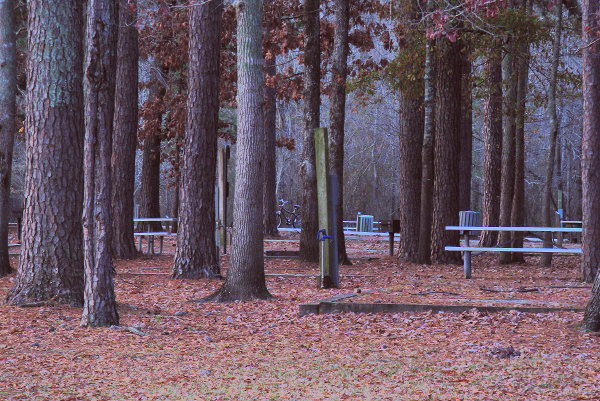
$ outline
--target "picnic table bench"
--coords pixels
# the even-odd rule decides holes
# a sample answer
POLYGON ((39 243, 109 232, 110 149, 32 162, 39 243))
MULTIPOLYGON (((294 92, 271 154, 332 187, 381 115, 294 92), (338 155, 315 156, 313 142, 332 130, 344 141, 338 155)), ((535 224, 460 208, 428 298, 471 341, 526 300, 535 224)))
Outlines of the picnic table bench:
POLYGON ((147 249, 146 254, 162 254, 164 245, 164 237, 176 237, 177 235, 173 229, 177 221, 177 218, 134 218, 134 223, 146 223, 146 231, 135 232, 134 235, 138 240, 138 247, 140 252, 143 252, 143 240, 146 239, 147 243, 147 249), (151 231, 153 223, 160 223, 162 228, 163 224, 167 227, 167 231, 151 231), (155 253, 155 239, 159 238, 159 252, 155 253))
POLYGON ((488 231, 533 232, 572 233, 581 233, 583 228, 577 227, 482 227, 460 226, 446 226, 446 230, 451 231, 460 231, 464 237, 465 242, 465 246, 446 246, 445 251, 458 251, 463 252, 464 272, 466 278, 471 279, 471 252, 505 252, 536 253, 582 254, 582 248, 544 248, 526 247, 522 248, 508 247, 488 247, 470 246, 470 240, 469 236, 472 231, 488 231))

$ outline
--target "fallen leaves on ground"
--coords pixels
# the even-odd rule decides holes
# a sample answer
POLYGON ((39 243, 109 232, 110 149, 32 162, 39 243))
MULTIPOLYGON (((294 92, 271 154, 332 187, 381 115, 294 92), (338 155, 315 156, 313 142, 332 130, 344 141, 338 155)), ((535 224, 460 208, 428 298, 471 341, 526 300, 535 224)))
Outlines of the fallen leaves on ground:
MULTIPOLYGON (((142 332, 111 328, 91 329, 78 327, 81 310, 67 307, 18 308, 0 304, 0 400, 430 400, 600 400, 600 337, 580 331, 581 312, 526 314, 513 311, 487 315, 473 310, 461 314, 443 313, 351 314, 298 316, 300 304, 362 289, 361 296, 404 300, 417 299, 422 303, 441 298, 458 298, 447 294, 410 295, 426 291, 446 291, 472 298, 514 297, 538 302, 583 305, 590 288, 550 288, 579 286, 577 257, 557 258, 553 269, 536 268, 534 257, 526 265, 498 266, 490 255, 473 258, 475 280, 462 279, 461 266, 418 266, 387 257, 387 242, 379 240, 363 241, 348 239, 353 266, 342 266, 342 288, 329 290, 317 289, 318 266, 293 259, 266 258, 267 281, 274 300, 202 305, 188 301, 209 295, 220 286, 220 281, 198 280, 174 280, 169 277, 173 247, 168 245, 168 255, 117 262, 116 288, 122 325, 142 332), (480 287, 502 290, 540 287, 540 292, 485 292, 480 287), (494 351, 511 349, 510 357, 498 358, 494 351)), ((297 242, 266 242, 266 249, 297 249, 297 242)), ((0 296, 4 298, 14 280, 14 275, 0 279, 0 296)))

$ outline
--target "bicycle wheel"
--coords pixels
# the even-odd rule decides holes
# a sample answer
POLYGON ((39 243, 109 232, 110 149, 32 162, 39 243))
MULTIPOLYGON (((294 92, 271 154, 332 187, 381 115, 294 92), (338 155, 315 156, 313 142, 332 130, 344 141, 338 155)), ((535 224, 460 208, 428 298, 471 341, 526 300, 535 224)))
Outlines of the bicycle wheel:
POLYGON ((294 216, 292 222, 292 227, 295 228, 301 228, 301 218, 295 215, 294 216))
POLYGON ((282 216, 280 212, 277 212, 277 228, 282 228, 280 227, 284 224, 282 216))

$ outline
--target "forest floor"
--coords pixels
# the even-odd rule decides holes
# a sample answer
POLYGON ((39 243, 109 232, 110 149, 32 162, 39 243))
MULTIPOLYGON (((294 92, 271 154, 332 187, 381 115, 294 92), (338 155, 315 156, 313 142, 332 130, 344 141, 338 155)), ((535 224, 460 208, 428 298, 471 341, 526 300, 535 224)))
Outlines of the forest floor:
MULTIPOLYGON (((340 294, 359 294, 347 302, 448 303, 571 307, 584 308, 591 288, 578 281, 579 257, 557 257, 552 268, 539 268, 535 257, 527 258, 526 264, 501 266, 489 255, 473 257, 473 280, 464 280, 461 266, 447 265, 419 266, 388 257, 386 239, 348 240, 349 254, 355 264, 341 267, 341 289, 322 290, 317 287, 318 266, 291 258, 266 258, 267 283, 273 300, 222 304, 202 304, 190 301, 209 295, 220 286, 220 281, 198 280, 173 280, 169 276, 174 246, 169 242, 166 255, 117 262, 116 290, 121 320, 121 328, 79 328, 81 309, 54 305, 38 308, 18 308, 0 304, 0 400, 402 400, 600 400, 600 336, 580 330, 581 312, 561 312, 534 314, 511 311, 489 314, 472 310, 462 313, 335 314, 299 316, 299 305, 340 294)), ((265 249, 292 250, 298 248, 295 233, 267 243, 265 249)), ((0 279, 0 299, 4 299, 14 280, 14 275, 0 279)))

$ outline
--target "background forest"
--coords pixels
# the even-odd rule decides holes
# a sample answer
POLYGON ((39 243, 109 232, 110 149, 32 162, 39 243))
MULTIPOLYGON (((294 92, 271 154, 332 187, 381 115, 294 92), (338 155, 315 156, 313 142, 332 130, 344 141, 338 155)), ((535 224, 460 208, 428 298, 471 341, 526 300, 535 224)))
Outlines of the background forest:
MULTIPOLYGON (((349 92, 347 102, 344 169, 345 173, 344 219, 353 219, 357 212, 374 214, 377 219, 398 218, 400 113, 402 107, 400 87, 404 78, 399 69, 406 58, 423 51, 406 43, 405 36, 418 33, 404 29, 398 22, 406 11, 398 3, 365 1, 360 7, 352 6, 351 13, 361 13, 359 21, 351 27, 349 92)), ((142 55, 140 61, 140 86, 141 124, 139 150, 136 162, 136 204, 140 205, 142 196, 160 196, 160 215, 175 216, 178 159, 175 153, 180 148, 184 127, 185 92, 188 8, 184 2, 140 1, 138 17, 142 55), (155 175, 159 169, 147 165, 155 160, 141 155, 158 142, 147 139, 156 135, 160 137, 160 177, 154 180, 142 181, 142 170, 155 175), (144 182, 158 183, 158 187, 141 189, 144 182), (158 87, 165 91, 158 100, 154 95, 158 87)), ((277 150, 277 198, 297 203, 301 201, 299 167, 302 150, 303 101, 299 92, 303 67, 301 61, 301 20, 288 18, 300 12, 301 3, 273 1, 273 5, 267 5, 268 23, 273 24, 273 37, 285 36, 290 45, 269 49, 275 56, 277 73, 276 133, 279 143, 277 150)), ((533 25, 537 35, 528 38, 531 50, 525 128, 525 220, 527 225, 541 225, 541 199, 551 135, 551 118, 548 112, 548 95, 551 90, 553 30, 556 24, 558 2, 540 1, 532 3, 531 20, 514 22, 533 25)), ((580 34, 579 11, 574 14, 564 9, 556 98, 559 128, 553 196, 559 186, 565 191, 566 219, 579 220, 581 216, 580 152, 582 121, 580 34)), ((480 20, 481 31, 474 38, 468 59, 472 65, 473 95, 473 158, 471 184, 471 209, 481 211, 483 204, 484 121, 487 87, 484 69, 486 44, 481 41, 486 25, 480 20)), ((233 145, 232 157, 235 163, 235 111, 233 103, 235 76, 222 83, 230 93, 223 94, 221 114, 221 146, 233 145)), ((321 38, 324 54, 322 86, 326 88, 331 84, 330 62, 333 27, 333 2, 322 2, 321 38)), ((25 170, 25 143, 22 137, 15 142, 13 192, 22 194, 25 170)), ((225 13, 224 51, 225 65, 235 64, 233 39, 234 15, 231 3, 225 13)), ((330 100, 325 92, 321 108, 322 125, 328 127, 330 100)), ((506 22, 495 16, 484 23, 492 27, 506 22)))

